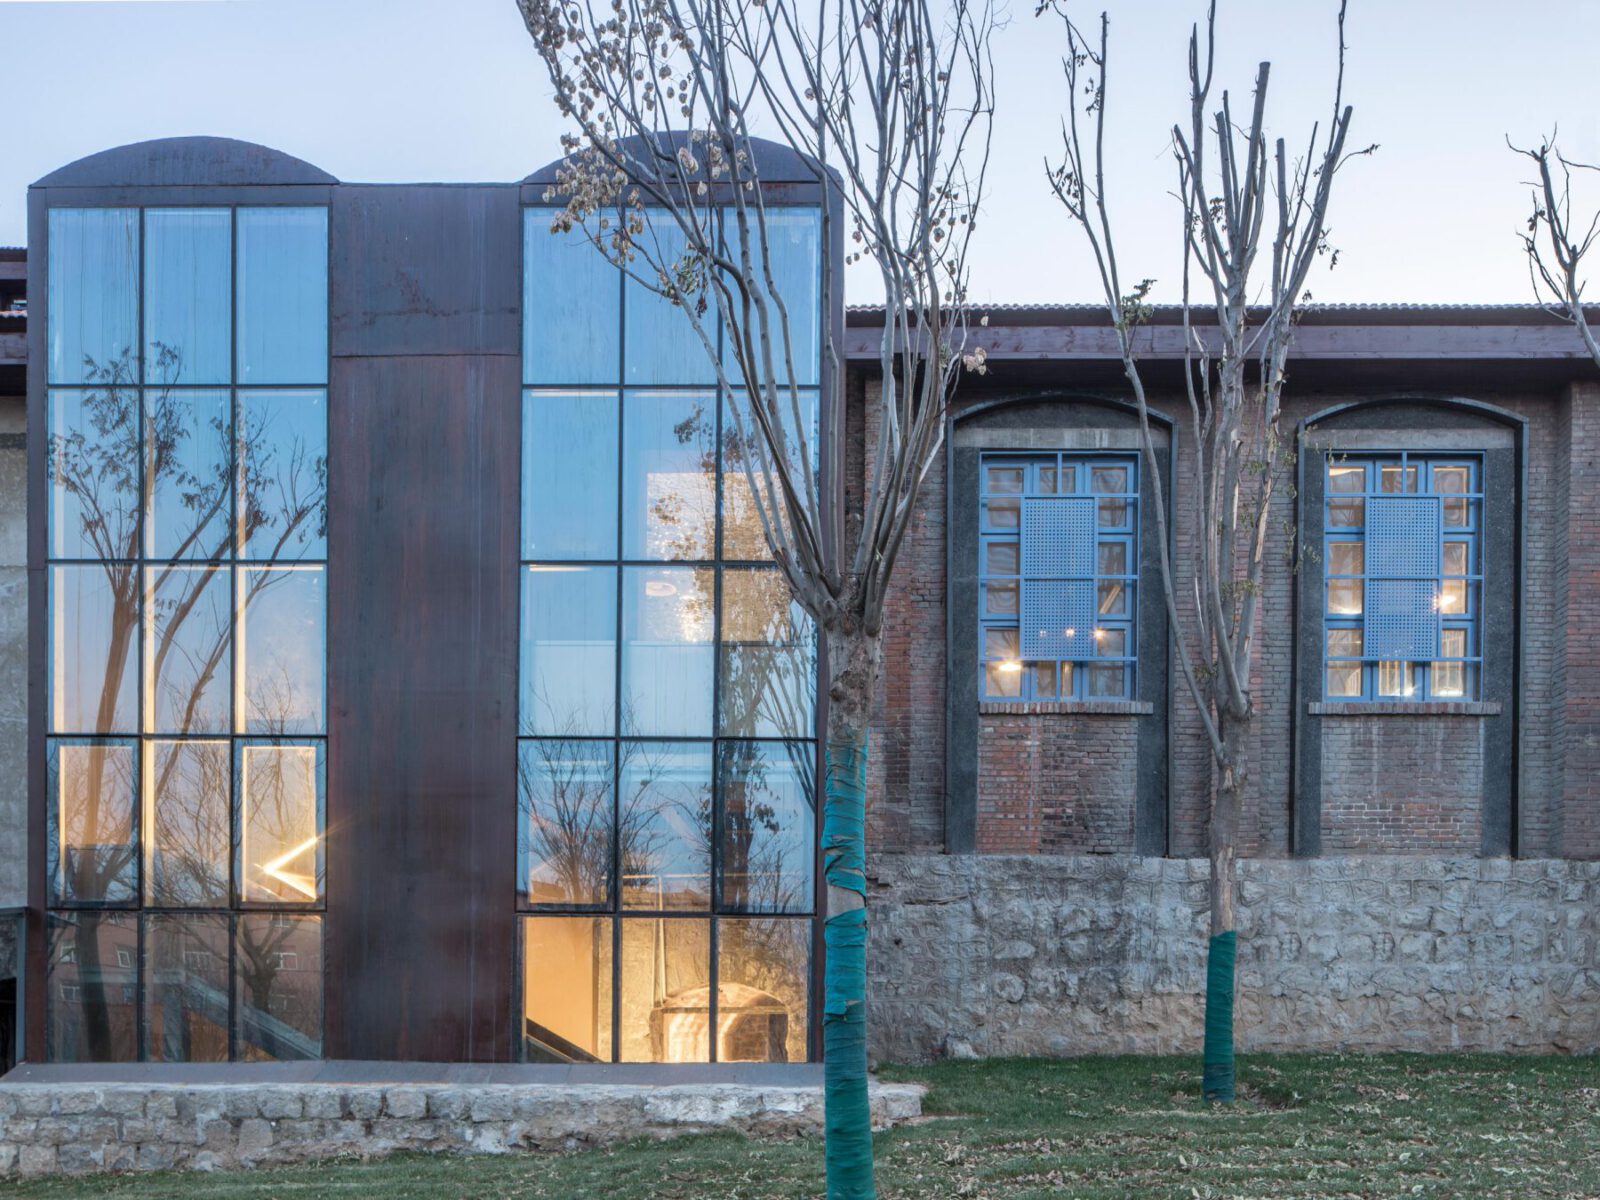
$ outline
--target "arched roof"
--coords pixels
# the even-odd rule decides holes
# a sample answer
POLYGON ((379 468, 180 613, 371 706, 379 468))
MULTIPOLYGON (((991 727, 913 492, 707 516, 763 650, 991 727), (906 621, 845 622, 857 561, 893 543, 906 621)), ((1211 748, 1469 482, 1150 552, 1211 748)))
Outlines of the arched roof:
POLYGON ((305 161, 268 147, 234 139, 204 136, 191 136, 156 139, 125 145, 86 156, 60 168, 37 181, 36 187, 309 185, 337 184, 337 178, 305 161))
MULTIPOLYGON (((750 141, 757 177, 764 183, 819 183, 817 164, 787 144, 757 138, 750 141)), ((564 157, 550 163, 529 175, 523 180, 524 184, 556 184, 558 169, 568 160, 564 157)), ((623 153, 631 157, 643 155, 644 141, 642 137, 629 137, 618 143, 623 153)), ((672 148, 688 143, 689 133, 680 131, 662 135, 663 141, 672 148)))

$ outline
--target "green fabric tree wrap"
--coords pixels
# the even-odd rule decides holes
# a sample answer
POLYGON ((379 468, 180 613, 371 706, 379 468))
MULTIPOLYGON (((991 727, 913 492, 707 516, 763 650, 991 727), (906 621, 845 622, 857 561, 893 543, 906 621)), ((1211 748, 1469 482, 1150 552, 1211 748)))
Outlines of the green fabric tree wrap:
POLYGON ((1202 1087, 1203 1098, 1209 1102, 1232 1103, 1235 1097, 1234 1025, 1233 1016, 1236 949, 1237 934, 1232 930, 1212 937, 1209 942, 1205 1015, 1202 1087))
MULTIPOLYGON (((826 952, 823 1020, 827 1194, 830 1200, 875 1200, 867 1069, 866 974, 867 917, 864 906, 831 912, 823 925, 826 952)), ((822 838, 825 877, 829 887, 856 892, 865 898, 865 807, 866 745, 831 741, 827 748, 826 781, 822 838)))

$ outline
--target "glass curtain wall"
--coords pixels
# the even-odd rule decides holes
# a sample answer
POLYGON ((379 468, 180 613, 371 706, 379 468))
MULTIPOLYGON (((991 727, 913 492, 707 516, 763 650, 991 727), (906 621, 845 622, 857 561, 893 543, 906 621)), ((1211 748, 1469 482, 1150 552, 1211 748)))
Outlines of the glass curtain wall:
MULTIPOLYGON (((525 212, 525 248, 518 895, 522 913, 520 1043, 528 1060, 592 1062, 804 1061, 808 1059, 815 915, 816 637, 772 565, 751 496, 742 441, 742 398, 719 388, 713 364, 686 317, 647 285, 607 263, 581 233, 551 234, 552 209, 525 212)), ((794 443, 815 448, 820 357, 820 214, 813 208, 770 210, 769 243, 806 375, 794 443)), ((671 257, 681 252, 677 231, 652 213, 647 234, 671 257)), ((720 340, 713 307, 706 318, 720 340)))
POLYGON ((288 1059, 321 1056, 325 739, 325 636, 327 437, 327 215, 322 207, 52 208, 48 225, 48 770, 49 842, 48 1055, 55 1061, 288 1059))

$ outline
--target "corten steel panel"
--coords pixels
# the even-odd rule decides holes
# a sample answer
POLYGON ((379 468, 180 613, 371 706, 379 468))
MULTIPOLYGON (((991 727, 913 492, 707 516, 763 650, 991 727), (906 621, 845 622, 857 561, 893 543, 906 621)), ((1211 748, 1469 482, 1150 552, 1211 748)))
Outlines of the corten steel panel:
POLYGON ((329 649, 330 741, 326 974, 328 1058, 509 1061, 513 986, 519 414, 519 359, 508 355, 334 359, 331 396, 329 649))
POLYGON ((331 342, 334 357, 417 354, 520 354, 520 209, 516 185, 478 187, 408 186, 344 186, 335 190, 332 209, 331 342))

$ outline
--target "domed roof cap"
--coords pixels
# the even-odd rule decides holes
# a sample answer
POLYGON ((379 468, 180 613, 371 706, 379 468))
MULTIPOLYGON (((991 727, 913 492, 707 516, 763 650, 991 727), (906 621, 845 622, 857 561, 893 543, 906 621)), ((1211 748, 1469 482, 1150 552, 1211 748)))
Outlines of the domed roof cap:
MULTIPOLYGON (((764 183, 819 183, 820 172, 815 161, 801 154, 789 145, 753 137, 750 142, 757 177, 764 183)), ((557 171, 568 161, 563 157, 530 174, 523 180, 524 184, 557 184, 557 171)), ((643 137, 631 137, 620 140, 619 147, 629 158, 642 158, 646 150, 643 137)), ((662 141, 672 149, 689 144, 690 135, 684 130, 662 135, 662 141)), ((697 153, 697 157, 704 159, 704 153, 697 153)))
POLYGON ((36 187, 193 186, 285 185, 327 185, 339 182, 335 177, 305 161, 268 147, 234 139, 204 136, 155 139, 126 145, 85 156, 37 180, 36 187))

